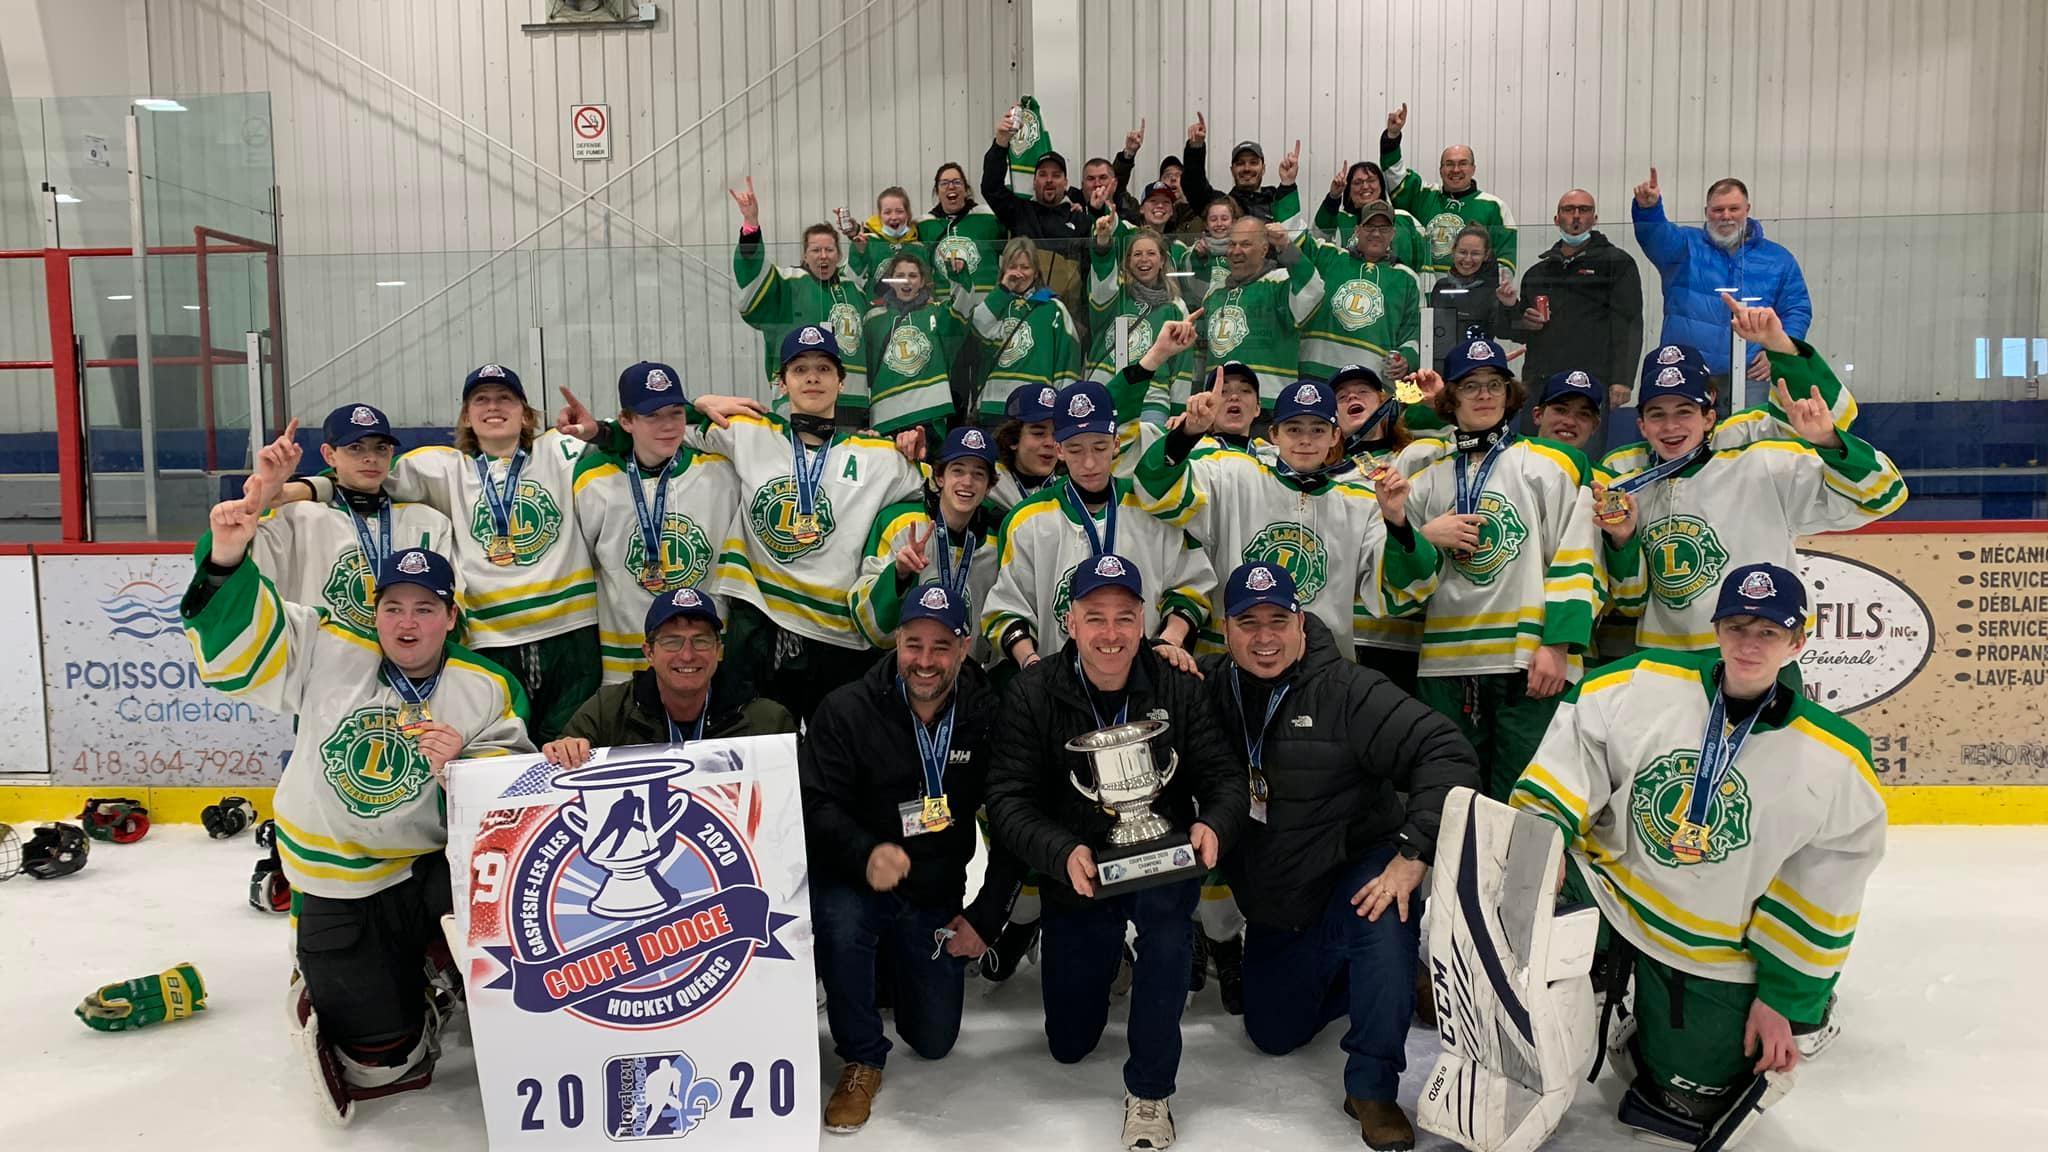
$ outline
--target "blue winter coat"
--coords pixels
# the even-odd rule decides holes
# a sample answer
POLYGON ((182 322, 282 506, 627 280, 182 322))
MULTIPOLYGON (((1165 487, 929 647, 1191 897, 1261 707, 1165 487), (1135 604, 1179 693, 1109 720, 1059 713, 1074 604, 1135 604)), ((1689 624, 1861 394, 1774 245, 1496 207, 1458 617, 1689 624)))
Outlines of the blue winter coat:
POLYGON ((1711 372, 1728 374, 1731 342, 1730 316, 1717 288, 1734 288, 1738 297, 1754 297, 1753 305, 1775 308, 1788 335, 1804 340, 1812 322, 1811 298, 1796 259, 1787 248, 1765 238, 1759 221, 1749 219, 1743 243, 1731 254, 1716 246, 1703 227, 1681 227, 1668 221, 1661 202, 1649 208, 1631 203, 1636 242, 1662 275, 1664 315, 1660 342, 1697 346, 1711 372))

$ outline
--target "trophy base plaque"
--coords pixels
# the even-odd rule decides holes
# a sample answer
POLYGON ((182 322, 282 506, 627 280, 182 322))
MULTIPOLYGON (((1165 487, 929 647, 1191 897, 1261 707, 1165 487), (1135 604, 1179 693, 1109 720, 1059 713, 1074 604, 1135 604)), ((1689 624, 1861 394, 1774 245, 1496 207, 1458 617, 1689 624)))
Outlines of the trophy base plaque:
POLYGON ((1097 869, 1096 889, 1098 897, 1113 896, 1200 877, 1207 872, 1184 832, 1130 845, 1106 845, 1094 852, 1097 869))

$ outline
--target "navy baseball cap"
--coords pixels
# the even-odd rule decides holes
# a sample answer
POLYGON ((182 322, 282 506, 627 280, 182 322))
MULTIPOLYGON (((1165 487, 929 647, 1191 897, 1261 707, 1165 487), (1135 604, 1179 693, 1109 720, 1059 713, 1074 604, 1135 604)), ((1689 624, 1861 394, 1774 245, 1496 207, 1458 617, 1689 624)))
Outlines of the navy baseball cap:
POLYGON ((1176 199, 1174 190, 1162 182, 1156 180, 1145 185, 1140 201, 1148 200, 1155 195, 1161 195, 1170 200, 1176 199))
POLYGON ((1787 569, 1767 563, 1745 565, 1732 571, 1722 583, 1712 621, 1734 616, 1755 616, 1803 633, 1806 607, 1806 591, 1799 577, 1787 569))
POLYGON ((1514 374, 1505 351, 1499 343, 1483 335, 1471 335, 1452 348, 1447 356, 1444 377, 1447 383, 1454 383, 1482 368, 1496 368, 1510 377, 1514 374))
POLYGON ((936 621, 957 636, 967 636, 969 631, 965 604, 940 583, 927 583, 914 588, 904 600, 900 610, 899 627, 917 619, 928 619, 936 621))
POLYGON ((1062 442, 1082 434, 1101 434, 1114 435, 1116 427, 1114 405, 1106 386, 1092 381, 1079 381, 1059 391, 1053 419, 1055 440, 1062 442))
POLYGON ((1236 378, 1249 382, 1255 391, 1260 390, 1261 382, 1255 370, 1243 362, 1235 361, 1228 361, 1221 366, 1222 375, 1225 379, 1236 378))
POLYGON ((787 333, 782 342, 779 364, 785 366, 793 359, 806 353, 816 352, 825 354, 835 362, 843 365, 843 359, 835 333, 829 325, 804 325, 787 333))
POLYGON ((464 401, 479 387, 490 384, 503 385, 516 395, 522 402, 526 402, 526 396, 518 374, 511 369, 495 363, 487 363, 471 371, 465 378, 462 393, 464 401))
POLYGON ((1080 563, 1073 572, 1070 585, 1070 601, 1077 602, 1089 595, 1105 588, 1120 588, 1142 600, 1144 596, 1142 579, 1138 569, 1131 561, 1117 554, 1104 552, 1080 563))
POLYGON ((1050 385, 1038 384, 1023 384, 1012 390, 1005 402, 1005 416, 1027 424, 1051 421, 1056 417, 1058 391, 1050 385))
POLYGON ((618 381, 618 394, 621 409, 646 416, 666 407, 689 404, 689 400, 682 386, 679 373, 667 364, 643 361, 631 365, 622 372, 618 381))
POLYGON ((1708 371, 1696 351, 1676 345, 1666 345, 1645 357, 1642 366, 1637 399, 1638 410, 1659 398, 1673 396, 1689 401, 1705 409, 1713 407, 1708 371))
POLYGON ((1159 167, 1159 174, 1163 176, 1168 169, 1186 169, 1179 155, 1168 155, 1162 158, 1159 167))
POLYGON ((1062 154, 1054 150, 1048 150, 1034 163, 1034 171, 1038 168, 1049 164, 1056 165, 1063 176, 1068 172, 1067 162, 1062 154))
POLYGON ((1344 384, 1356 381, 1361 382, 1384 394, 1388 390, 1382 377, 1371 368, 1361 364, 1352 364, 1342 367, 1332 375, 1328 382, 1328 388, 1334 395, 1344 384))
POLYGON ((1295 580, 1285 568, 1277 564, 1256 562, 1239 565, 1230 575, 1225 590, 1225 615, 1234 618, 1258 605, 1269 604, 1297 614, 1301 611, 1295 580))
POLYGON ((1583 370, 1573 369, 1554 373, 1546 380, 1538 401, 1538 405, 1547 405, 1576 395, 1590 402, 1597 413, 1602 409, 1605 390, 1598 379, 1583 370))
POLYGON ((440 554, 426 549, 413 548, 397 551, 383 559, 378 566, 375 583, 378 595, 396 584, 413 584, 428 590, 445 603, 453 605, 455 581, 454 570, 448 559, 440 554))
POLYGON ((397 447, 398 441, 385 414, 375 407, 363 404, 337 406, 323 421, 323 441, 330 447, 341 448, 372 436, 383 437, 397 447))
POLYGON ((646 637, 651 639, 665 623, 679 617, 706 621, 716 629, 722 629, 722 622, 714 601, 709 595, 693 587, 684 587, 655 596, 646 613, 643 630, 646 637))
POLYGON ((1335 394, 1330 386, 1315 380, 1303 380, 1290 388, 1284 389, 1275 402, 1271 419, 1276 426, 1293 417, 1310 416, 1334 425, 1337 421, 1335 394))
POLYGON ((936 459, 940 469, 952 461, 961 458, 972 458, 984 461, 992 470, 997 458, 997 451, 992 437, 982 428, 975 426, 965 426, 950 431, 936 459))

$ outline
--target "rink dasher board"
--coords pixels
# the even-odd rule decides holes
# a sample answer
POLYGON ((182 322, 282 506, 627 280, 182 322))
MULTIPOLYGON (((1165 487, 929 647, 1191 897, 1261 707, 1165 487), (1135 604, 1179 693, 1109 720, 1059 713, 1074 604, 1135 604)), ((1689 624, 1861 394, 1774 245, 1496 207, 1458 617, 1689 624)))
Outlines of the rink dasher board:
POLYGON ((450 764, 448 821, 456 925, 490 1148, 579 1149, 689 1139, 689 1149, 816 1149, 819 1138, 819 1078, 809 897, 795 740, 788 735, 595 750, 591 762, 569 773, 534 755, 460 761, 450 764))

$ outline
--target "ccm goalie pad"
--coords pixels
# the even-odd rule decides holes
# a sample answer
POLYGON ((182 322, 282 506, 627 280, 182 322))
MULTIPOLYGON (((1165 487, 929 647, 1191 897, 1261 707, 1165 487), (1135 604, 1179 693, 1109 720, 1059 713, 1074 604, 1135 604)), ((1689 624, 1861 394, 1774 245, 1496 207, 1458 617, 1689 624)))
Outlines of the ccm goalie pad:
POLYGON ((1444 805, 1428 913, 1429 959, 1443 1053, 1420 1093, 1415 1117, 1421 1126, 1477 1152, 1530 1152, 1543 1144, 1564 1116, 1598 1046, 1595 1007, 1588 973, 1599 926, 1598 909, 1584 905, 1558 910, 1553 907, 1563 854, 1562 836, 1553 824, 1460 788, 1453 790, 1444 805))

